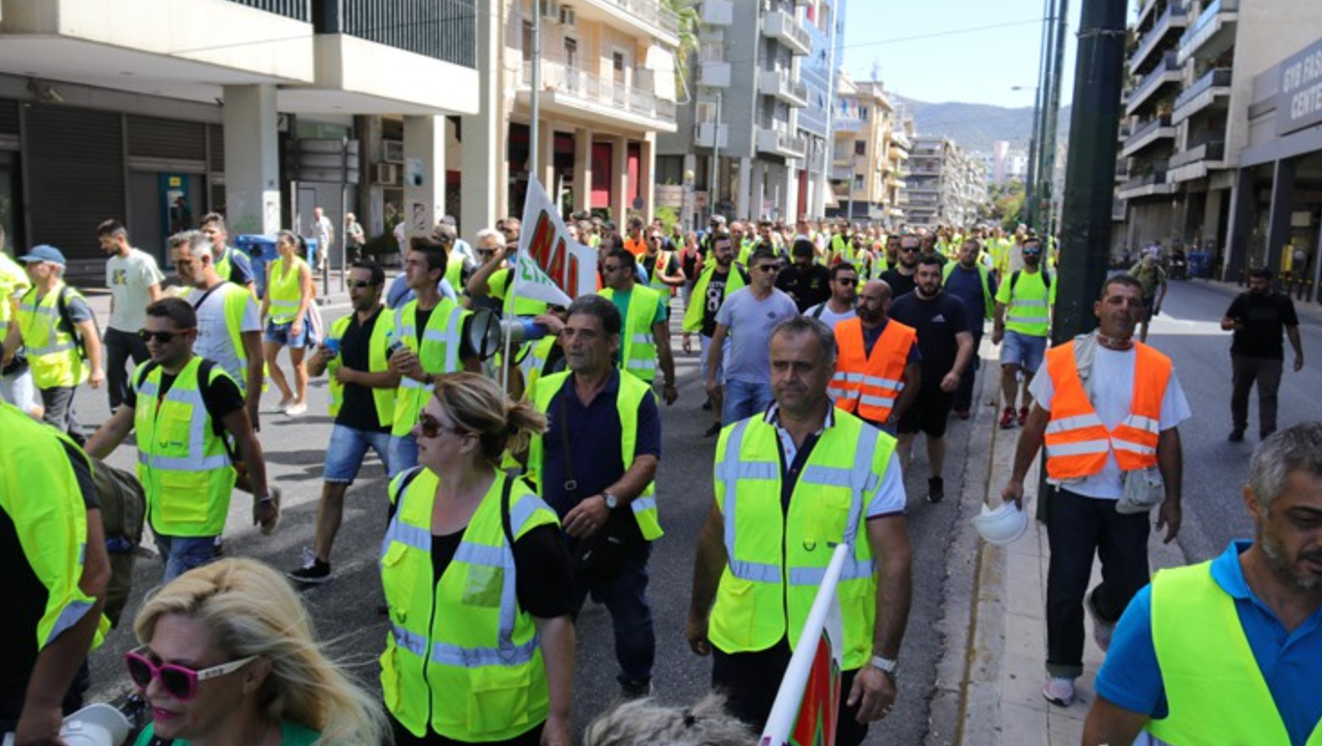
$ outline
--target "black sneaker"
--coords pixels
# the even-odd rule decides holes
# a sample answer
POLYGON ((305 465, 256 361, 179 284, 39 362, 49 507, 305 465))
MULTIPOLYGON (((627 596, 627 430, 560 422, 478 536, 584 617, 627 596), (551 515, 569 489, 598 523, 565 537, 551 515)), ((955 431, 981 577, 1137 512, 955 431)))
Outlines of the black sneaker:
POLYGON ((653 691, 651 681, 638 683, 636 682, 622 682, 620 685, 620 698, 626 701, 643 699, 651 696, 653 691))
POLYGON ((713 437, 719 434, 722 428, 722 424, 718 422, 715 423, 704 432, 704 437, 713 437))
POLYGON ((702 405, 701 408, 704 411, 711 411, 712 407, 712 402, 710 398, 707 398, 702 405))
POLYGON ((932 477, 928 479, 929 489, 926 498, 929 503, 936 503, 941 502, 944 497, 944 485, 942 477, 932 477))
POLYGON ((1265 440, 1272 435, 1275 431, 1275 429, 1269 429, 1265 430, 1260 430, 1260 440, 1265 440))
POLYGON ((328 582, 331 578, 331 568, 329 563, 321 561, 308 553, 307 561, 302 567, 287 573, 287 577, 296 583, 310 585, 318 585, 328 582))
POLYGON ((1232 430, 1227 439, 1229 442, 1238 443, 1244 441, 1244 429, 1238 428, 1232 430))

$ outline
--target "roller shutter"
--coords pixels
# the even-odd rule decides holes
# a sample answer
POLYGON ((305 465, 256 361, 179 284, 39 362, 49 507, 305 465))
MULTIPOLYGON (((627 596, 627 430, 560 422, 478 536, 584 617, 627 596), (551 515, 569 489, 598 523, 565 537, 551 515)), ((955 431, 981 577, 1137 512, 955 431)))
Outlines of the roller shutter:
POLYGON ((57 105, 36 104, 24 110, 24 125, 27 145, 28 201, 31 216, 30 243, 49 243, 61 249, 69 260, 71 274, 95 274, 106 258, 95 237, 96 224, 109 217, 123 218, 125 206, 125 172, 123 160, 122 114, 57 105))

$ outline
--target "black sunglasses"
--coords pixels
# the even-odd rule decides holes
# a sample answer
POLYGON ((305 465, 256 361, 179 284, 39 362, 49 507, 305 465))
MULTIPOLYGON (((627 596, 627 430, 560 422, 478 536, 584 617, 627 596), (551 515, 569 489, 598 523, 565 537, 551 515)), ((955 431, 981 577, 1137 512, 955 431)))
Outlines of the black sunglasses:
POLYGON ((919 247, 900 247, 899 250, 901 252, 911 253, 915 253, 919 251, 919 247))
POLYGON ((167 344, 174 340, 176 337, 183 336, 192 329, 191 328, 177 331, 163 331, 153 332, 145 329, 139 330, 137 334, 140 339, 145 342, 150 342, 153 338, 157 341, 163 344, 167 344))
POLYGON ((856 284, 858 278, 837 278, 836 281, 839 284, 843 286, 852 286, 856 284))
POLYGON ((371 287, 373 286, 373 283, 369 281, 352 281, 348 283, 350 288, 361 289, 371 287))

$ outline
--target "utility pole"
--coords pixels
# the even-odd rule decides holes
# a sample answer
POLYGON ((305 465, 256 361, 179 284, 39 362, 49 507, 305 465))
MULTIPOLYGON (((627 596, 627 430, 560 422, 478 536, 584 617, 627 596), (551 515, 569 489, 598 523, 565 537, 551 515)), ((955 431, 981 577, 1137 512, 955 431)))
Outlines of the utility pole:
POLYGON ((1053 50, 1054 60, 1051 81, 1047 94, 1047 105, 1044 119, 1045 131, 1040 162, 1041 186, 1039 190, 1039 198, 1042 208, 1042 229, 1047 237, 1043 245, 1050 251, 1053 245, 1051 238, 1055 233, 1055 212, 1054 207, 1056 158, 1058 126, 1063 73, 1065 37, 1068 21, 1069 0, 1057 0, 1056 19, 1056 35, 1053 50))
POLYGON ((1039 176, 1041 167, 1040 148, 1043 135, 1043 115, 1046 105, 1046 96, 1050 42, 1052 38, 1049 31, 1052 5, 1053 0, 1044 0, 1043 13, 1043 28, 1040 42, 1039 71, 1035 93, 1032 134, 1030 140, 1028 171, 1025 187, 1025 195, 1022 221, 1030 227, 1036 227, 1039 176))

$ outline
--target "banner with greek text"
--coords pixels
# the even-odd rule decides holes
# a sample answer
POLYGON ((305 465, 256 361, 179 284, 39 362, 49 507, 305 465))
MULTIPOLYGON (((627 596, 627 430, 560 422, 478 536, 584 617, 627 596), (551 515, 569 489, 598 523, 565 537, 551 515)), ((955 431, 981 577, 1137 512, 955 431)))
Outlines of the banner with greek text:
POLYGON ((580 244, 570 236, 550 196, 534 176, 529 182, 523 215, 513 291, 514 295, 543 301, 553 305, 567 306, 575 297, 597 291, 597 253, 591 247, 580 244))

